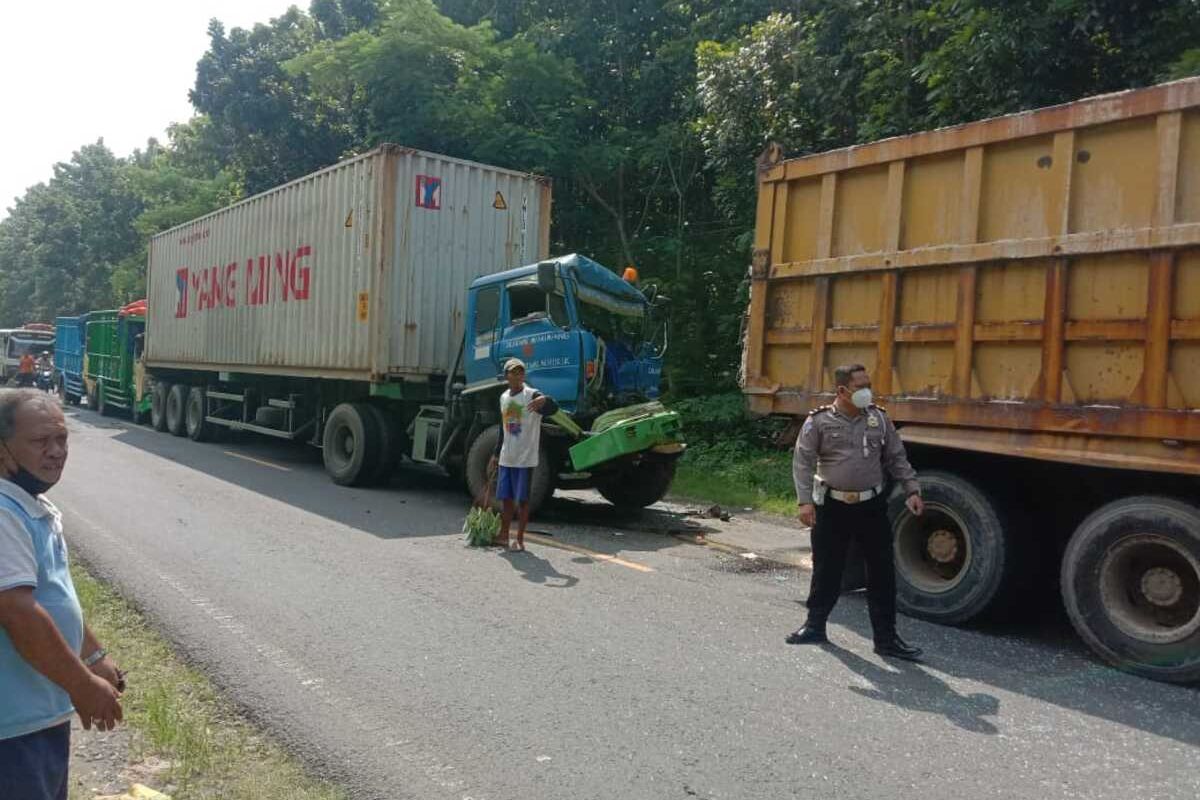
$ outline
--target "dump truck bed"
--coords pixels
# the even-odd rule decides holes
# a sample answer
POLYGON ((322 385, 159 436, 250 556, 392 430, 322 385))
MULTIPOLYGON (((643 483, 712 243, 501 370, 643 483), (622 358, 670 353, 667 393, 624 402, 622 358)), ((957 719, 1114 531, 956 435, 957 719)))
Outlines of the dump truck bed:
POLYGON ((770 158, 760 171, 750 312, 743 356, 744 389, 753 412, 799 415, 833 397, 832 370, 838 363, 861 362, 873 372, 875 388, 910 442, 1105 466, 1200 474, 1200 90, 1200 79, 1191 79, 785 161, 770 158))

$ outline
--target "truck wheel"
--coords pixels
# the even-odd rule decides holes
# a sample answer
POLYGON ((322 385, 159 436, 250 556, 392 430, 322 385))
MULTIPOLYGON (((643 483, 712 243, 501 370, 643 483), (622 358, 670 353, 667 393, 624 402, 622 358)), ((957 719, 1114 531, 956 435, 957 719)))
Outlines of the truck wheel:
POLYGON ((157 382, 153 385, 151 397, 151 425, 156 431, 164 432, 168 430, 166 411, 168 397, 171 388, 169 384, 157 382))
POLYGON ((616 507, 626 509, 641 509, 659 501, 668 491, 675 475, 676 462, 644 460, 634 466, 623 470, 617 476, 599 484, 597 488, 601 495, 616 507))
POLYGON ((327 420, 323 434, 323 458, 326 471, 337 484, 359 486, 369 483, 378 464, 380 444, 380 431, 370 404, 361 403, 342 403, 335 408, 327 420))
POLYGON ((185 414, 185 420, 186 434, 191 440, 199 442, 204 441, 209 438, 210 426, 205 420, 206 412, 206 395, 203 387, 191 387, 187 395, 185 414))
POLYGON ((379 448, 376 466, 369 481, 373 485, 387 486, 402 456, 404 435, 394 414, 386 409, 374 404, 366 404, 367 409, 373 417, 379 432, 379 448))
MULTIPOLYGON (((466 477, 469 490, 473 499, 477 501, 483 498, 487 485, 487 467, 499 439, 499 425, 493 425, 482 431, 473 442, 466 458, 466 477)), ((543 441, 539 455, 539 463, 531 476, 530 497, 530 513, 535 515, 553 494, 556 469, 551 452, 543 441)), ((494 484, 492 507, 498 511, 502 504, 494 498, 494 484)))
POLYGON ((171 386, 166 399, 166 418, 167 430, 173 435, 181 437, 187 435, 186 420, 186 409, 189 387, 182 384, 176 384, 171 386))
POLYGON ((1061 589, 1067 613, 1076 631, 1095 653, 1116 667, 1152 679, 1177 683, 1200 682, 1200 508, 1169 498, 1143 496, 1123 499, 1105 505, 1082 521, 1069 542, 1061 564, 1061 589))
POLYGON ((896 492, 889 501, 889 516, 892 521, 897 579, 897 606, 908 615, 944 624, 960 624, 976 618, 997 604, 1009 584, 1014 565, 1009 531, 992 499, 970 482, 952 473, 931 471, 920 476, 925 513, 917 518, 906 509, 904 494, 896 492))

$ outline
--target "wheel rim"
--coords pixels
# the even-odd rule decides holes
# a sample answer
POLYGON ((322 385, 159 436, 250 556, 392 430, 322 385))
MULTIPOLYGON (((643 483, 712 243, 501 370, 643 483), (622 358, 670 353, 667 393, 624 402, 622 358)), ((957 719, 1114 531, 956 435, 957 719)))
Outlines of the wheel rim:
POLYGON ((348 425, 343 424, 336 427, 333 433, 331 452, 333 462, 339 469, 348 466, 355 452, 356 442, 353 432, 348 425))
POLYGON ((1108 617, 1123 633, 1140 641, 1153 644, 1169 644, 1186 639, 1200 630, 1200 562, 1177 542, 1167 536, 1147 533, 1124 537, 1109 549, 1100 565, 1100 584, 1103 606, 1108 617))
POLYGON ((894 546, 897 570, 908 583, 925 592, 938 594, 950 591, 959 585, 967 574, 972 556, 972 547, 966 524, 954 510, 940 504, 927 502, 922 516, 917 517, 904 510, 898 521, 894 546))

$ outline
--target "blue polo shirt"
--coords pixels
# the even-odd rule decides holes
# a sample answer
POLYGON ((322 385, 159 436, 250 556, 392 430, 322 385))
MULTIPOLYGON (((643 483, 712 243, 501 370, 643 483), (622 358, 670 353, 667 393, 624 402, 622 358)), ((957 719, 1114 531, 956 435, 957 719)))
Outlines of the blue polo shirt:
MULTIPOLYGON (((19 587, 33 587, 35 600, 47 611, 72 650, 78 654, 82 646, 84 627, 82 613, 69 572, 68 555, 59 511, 43 496, 35 498, 10 481, 0 479, 0 592, 19 587)), ((71 718, 73 706, 66 692, 35 669, 17 652, 6 632, 0 627, 0 740, 24 735, 55 726, 71 718)))

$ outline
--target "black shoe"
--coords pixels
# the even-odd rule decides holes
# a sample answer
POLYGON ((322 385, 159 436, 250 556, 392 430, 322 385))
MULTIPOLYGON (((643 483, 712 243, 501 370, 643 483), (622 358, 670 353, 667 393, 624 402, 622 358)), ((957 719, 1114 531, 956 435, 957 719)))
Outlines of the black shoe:
POLYGON ((889 643, 877 643, 874 648, 874 652, 882 656, 910 661, 918 661, 923 653, 922 649, 906 644, 897 634, 889 643))
POLYGON ((819 644, 827 644, 828 640, 825 629, 807 625, 790 634, 785 640, 787 644, 794 645, 819 644))

